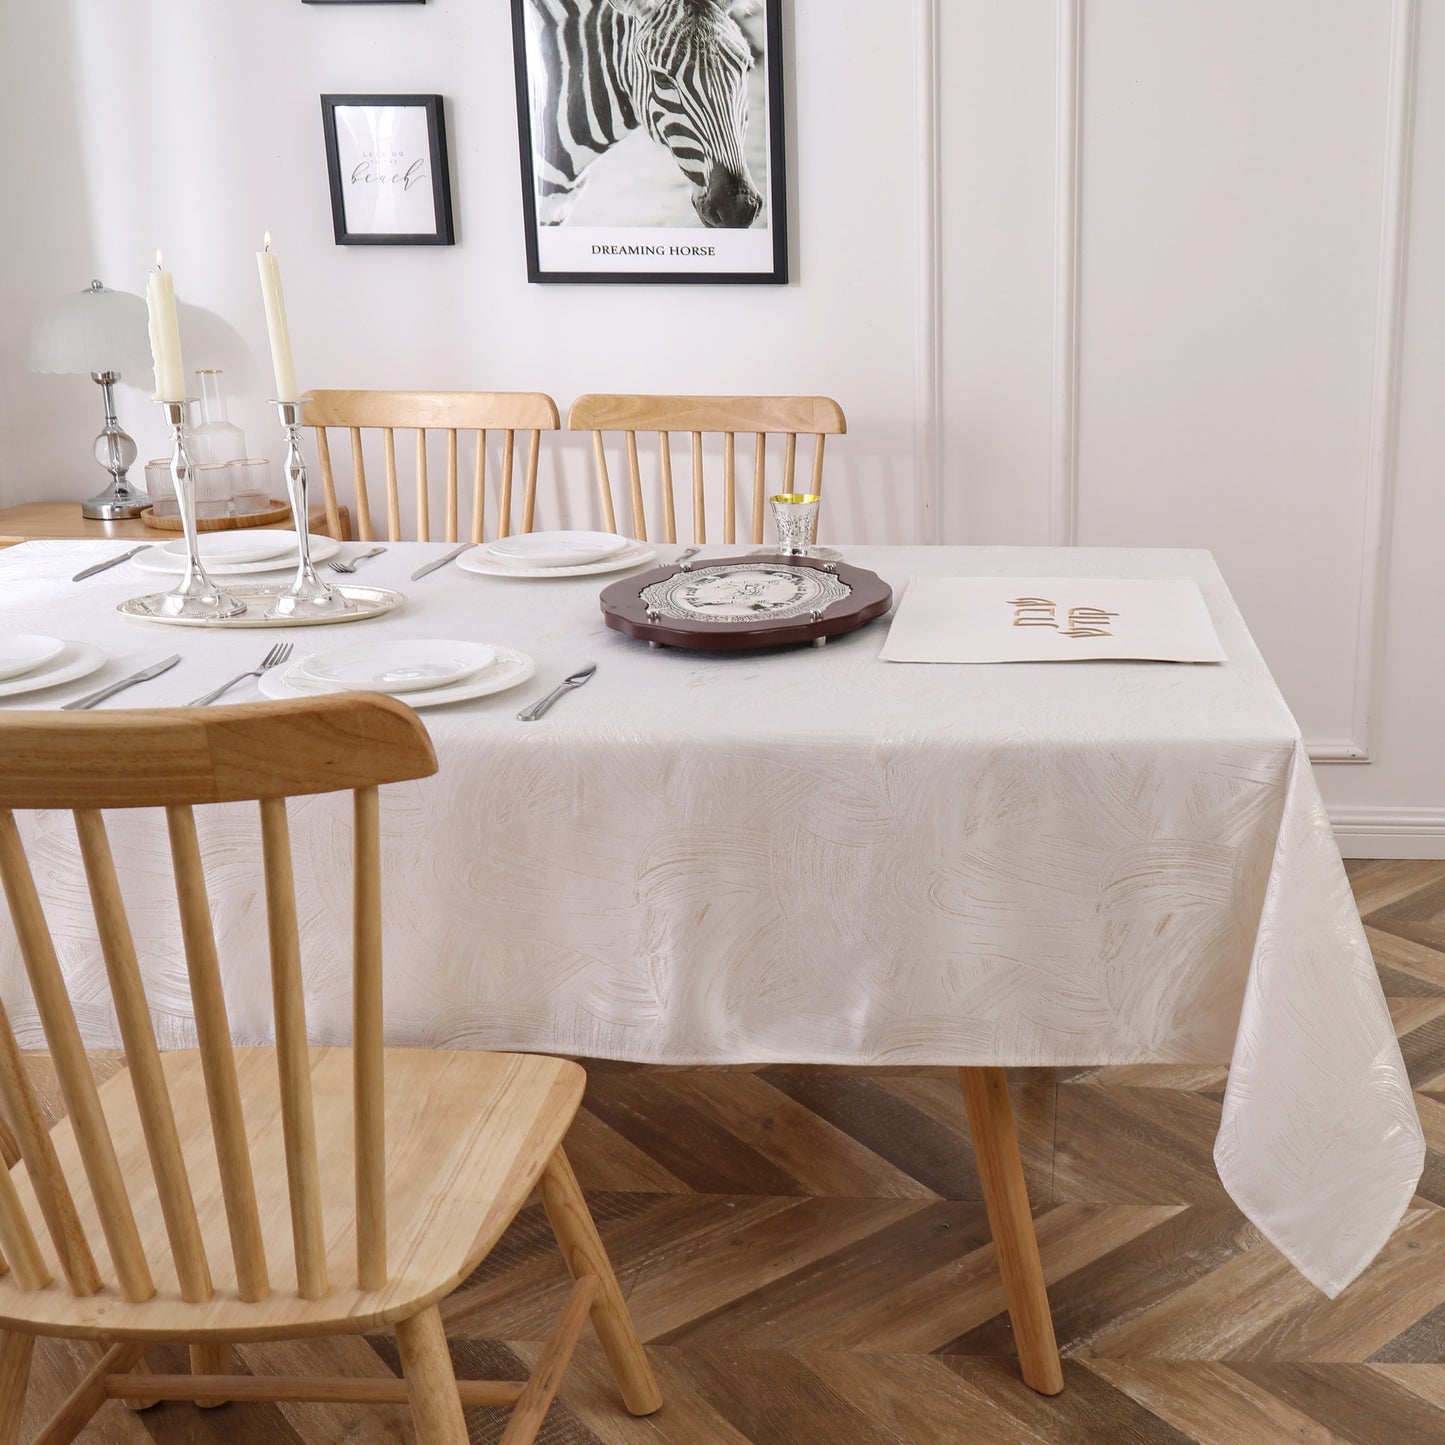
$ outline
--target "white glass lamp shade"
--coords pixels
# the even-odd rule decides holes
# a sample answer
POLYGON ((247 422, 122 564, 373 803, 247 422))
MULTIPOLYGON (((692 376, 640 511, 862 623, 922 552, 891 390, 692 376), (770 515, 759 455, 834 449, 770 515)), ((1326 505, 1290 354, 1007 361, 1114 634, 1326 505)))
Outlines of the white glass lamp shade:
POLYGON ((31 334, 28 365, 33 372, 75 374, 113 372, 141 383, 151 368, 147 309, 143 298, 130 293, 105 289, 96 281, 90 289, 62 298, 43 314, 31 334))

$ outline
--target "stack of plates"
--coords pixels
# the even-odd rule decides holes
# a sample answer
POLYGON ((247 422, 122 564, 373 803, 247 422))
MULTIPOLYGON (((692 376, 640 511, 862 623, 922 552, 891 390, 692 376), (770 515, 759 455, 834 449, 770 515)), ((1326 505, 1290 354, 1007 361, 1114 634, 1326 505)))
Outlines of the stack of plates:
MULTIPOLYGON (((201 533, 198 538, 199 557, 208 573, 219 576, 235 576, 294 569, 298 563, 297 535, 293 530, 241 530, 201 533)), ((164 575, 183 575, 187 554, 185 540, 180 538, 153 546, 135 558, 134 563, 141 570, 164 575)), ((341 550, 334 538, 312 535, 310 545, 312 563, 324 561, 341 550)))
POLYGON ((527 533, 500 539, 475 547, 457 559, 460 568, 486 575, 536 578, 595 575, 642 565, 656 557, 655 549, 648 543, 604 532, 566 530, 527 533))
POLYGON ((302 657, 288 668, 264 672, 259 685, 264 696, 276 699, 343 691, 379 692, 394 695, 415 708, 433 707, 503 691, 528 679, 535 669, 532 658, 510 647, 458 640, 365 640, 302 657))
POLYGON ((106 662, 106 654, 100 649, 84 642, 72 642, 43 635, 0 633, 0 697, 13 696, 41 690, 84 677, 100 668, 106 662))

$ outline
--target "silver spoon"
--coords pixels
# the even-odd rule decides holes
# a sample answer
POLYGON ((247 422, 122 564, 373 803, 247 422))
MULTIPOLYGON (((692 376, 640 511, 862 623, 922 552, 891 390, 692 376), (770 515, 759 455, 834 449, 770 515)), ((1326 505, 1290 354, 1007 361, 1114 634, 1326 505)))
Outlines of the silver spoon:
POLYGON ((566 677, 560 685, 538 702, 519 712, 516 716, 523 721, 534 721, 542 717, 555 701, 564 694, 586 683, 596 672, 596 663, 587 663, 581 668, 566 677))

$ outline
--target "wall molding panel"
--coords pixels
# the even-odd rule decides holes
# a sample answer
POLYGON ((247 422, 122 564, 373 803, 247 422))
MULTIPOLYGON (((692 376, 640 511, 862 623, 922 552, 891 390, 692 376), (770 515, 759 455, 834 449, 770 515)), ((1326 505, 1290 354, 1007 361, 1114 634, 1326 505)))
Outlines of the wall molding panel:
POLYGON ((1401 807, 1337 806, 1329 809, 1329 816, 1342 854, 1348 858, 1410 858, 1437 859, 1445 856, 1445 808, 1401 807))
POLYGON ((1367 763, 1372 759, 1374 730, 1382 694, 1396 472, 1395 459, 1398 435, 1400 353, 1403 328, 1415 76, 1417 71, 1419 0, 1393 0, 1387 90, 1384 180, 1378 262, 1368 448, 1363 507, 1359 622, 1353 678, 1351 737, 1346 743, 1306 743, 1313 761, 1367 763))
POLYGON ((942 236, 940 124, 940 0, 914 0, 914 124, 916 143, 916 195, 917 199, 916 296, 917 335, 915 361, 916 413, 915 421, 920 535, 926 543, 938 543, 944 539, 943 486, 940 428, 942 415, 942 236))
POLYGON ((1080 130, 1082 87, 1082 0, 1057 0, 1056 122, 1052 392, 1051 403, 1051 456, 1049 544, 1074 546, 1078 539, 1078 468, 1079 342, 1080 130))
MULTIPOLYGON (((1395 488, 1395 458, 1398 428, 1400 355, 1404 316, 1415 83, 1418 63, 1419 0, 1391 0, 1380 234, 1378 245, 1367 461, 1363 489, 1359 578, 1360 606, 1353 664, 1348 737, 1306 739, 1310 759, 1320 763, 1369 764, 1382 694, 1395 488)), ((1052 545, 1077 545, 1079 532, 1080 266, 1082 187, 1081 139, 1083 98, 1084 0, 1056 0, 1056 124, 1049 540, 1052 545)))

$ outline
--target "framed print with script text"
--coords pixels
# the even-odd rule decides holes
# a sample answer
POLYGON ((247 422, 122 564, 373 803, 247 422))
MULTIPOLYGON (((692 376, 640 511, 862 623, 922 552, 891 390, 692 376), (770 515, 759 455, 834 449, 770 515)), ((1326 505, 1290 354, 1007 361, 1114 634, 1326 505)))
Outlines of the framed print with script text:
POLYGON ((335 238, 337 245, 451 245, 454 241, 449 173, 442 98, 434 95, 325 95, 321 96, 335 238))

